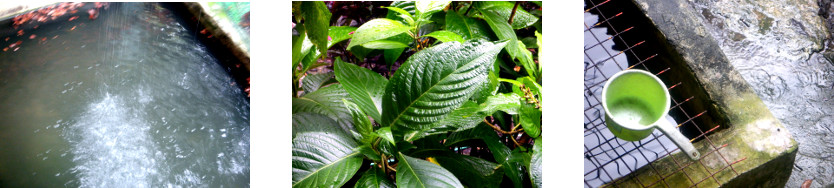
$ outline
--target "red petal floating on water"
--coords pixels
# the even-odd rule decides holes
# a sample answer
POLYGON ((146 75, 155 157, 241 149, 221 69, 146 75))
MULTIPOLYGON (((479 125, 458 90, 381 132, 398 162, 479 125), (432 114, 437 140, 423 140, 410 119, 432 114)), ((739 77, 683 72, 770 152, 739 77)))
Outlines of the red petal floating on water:
POLYGON ((19 30, 17 33, 17 36, 21 36, 25 33, 24 32, 23 30, 19 30))
POLYGON ((72 31, 78 26, 74 26, 69 30, 72 31))
POLYGON ((2 50, 5 51, 6 51, 10 48, 6 47, 2 50))
POLYGON ((8 37, 4 39, 6 40, 4 41, 7 41, 11 38, 8 37))
POLYGON ((29 39, 33 39, 37 37, 35 36, 37 35, 33 34, 29 37, 29 39))
POLYGON ((72 21, 78 18, 80 16, 74 16, 70 18, 69 17, 69 21, 72 21))

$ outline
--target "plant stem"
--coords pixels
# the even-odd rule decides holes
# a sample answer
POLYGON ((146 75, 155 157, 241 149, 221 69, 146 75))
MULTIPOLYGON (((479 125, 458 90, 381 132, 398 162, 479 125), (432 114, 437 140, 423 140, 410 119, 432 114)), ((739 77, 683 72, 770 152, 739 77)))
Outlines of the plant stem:
POLYGON ((473 5, 474 5, 474 1, 471 1, 469 6, 466 11, 463 15, 464 16, 466 16, 470 10, 471 10, 473 5))
POLYGON ((490 123, 485 119, 482 121, 487 124, 495 130, 501 132, 503 134, 514 134, 519 132, 523 130, 523 128, 521 129, 515 130, 515 128, 513 128, 513 130, 508 132, 503 130, 499 127, 496 125, 490 123))
POLYGON ((521 2, 516 1, 513 8, 510 16, 508 22, 510 24, 512 24, 514 16, 516 12, 517 8, 520 3, 521 2))

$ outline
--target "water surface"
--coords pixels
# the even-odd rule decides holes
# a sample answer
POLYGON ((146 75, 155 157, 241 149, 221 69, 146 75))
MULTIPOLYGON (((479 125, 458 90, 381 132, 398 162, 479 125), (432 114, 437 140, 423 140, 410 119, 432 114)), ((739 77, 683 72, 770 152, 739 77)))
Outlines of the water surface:
POLYGON ((190 187, 210 185, 214 187, 247 187, 249 180, 249 102, 230 76, 195 38, 197 32, 188 30, 183 25, 197 22, 176 19, 169 9, 155 3, 111 3, 108 9, 101 8, 97 19, 89 19, 86 11, 94 5, 88 3, 75 14, 81 17, 68 21, 73 15, 64 16, 61 21, 40 24, 37 28, 20 27, 26 33, 19 37, 11 27, 1 29, 8 35, 0 38, 0 47, 6 47, 20 40, 21 44, 0 53, 0 187, 190 187))

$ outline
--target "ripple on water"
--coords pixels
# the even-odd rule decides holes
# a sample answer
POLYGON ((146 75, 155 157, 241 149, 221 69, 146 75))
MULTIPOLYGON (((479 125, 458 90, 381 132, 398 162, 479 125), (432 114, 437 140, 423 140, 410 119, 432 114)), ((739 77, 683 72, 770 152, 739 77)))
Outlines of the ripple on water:
POLYGON ((134 116, 119 97, 107 94, 101 101, 94 103, 87 107, 87 111, 66 131, 64 136, 72 145, 73 162, 77 164, 72 170, 79 178, 81 187, 117 187, 127 185, 133 185, 137 187, 151 187, 153 180, 158 174, 156 161, 152 152, 156 147, 148 135, 149 124, 134 116))

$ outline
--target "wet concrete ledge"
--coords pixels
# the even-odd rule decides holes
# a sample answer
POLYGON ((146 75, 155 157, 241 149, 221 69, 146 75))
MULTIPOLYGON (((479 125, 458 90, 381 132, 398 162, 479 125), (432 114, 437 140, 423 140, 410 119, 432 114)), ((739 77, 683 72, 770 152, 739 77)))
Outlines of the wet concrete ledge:
POLYGON ((644 187, 646 182, 666 181, 653 186, 689 187, 696 184, 701 187, 784 187, 790 176, 799 145, 778 119, 774 117, 752 88, 734 68, 722 51, 717 42, 705 28, 703 22, 689 2, 682 0, 633 0, 631 6, 636 6, 651 23, 656 38, 662 43, 654 50, 672 55, 666 59, 677 77, 690 77, 685 79, 690 89, 700 87, 703 92, 691 91, 695 97, 705 101, 701 107, 708 111, 714 124, 720 125, 723 129, 708 135, 709 139, 702 139, 693 143, 702 154, 702 159, 682 168, 678 166, 692 162, 682 152, 663 158, 639 169, 629 175, 615 181, 619 187, 644 187), (714 152, 710 143, 721 149, 714 152), (736 163, 729 167, 725 161, 736 163), (726 147, 720 148, 724 143, 726 147))

